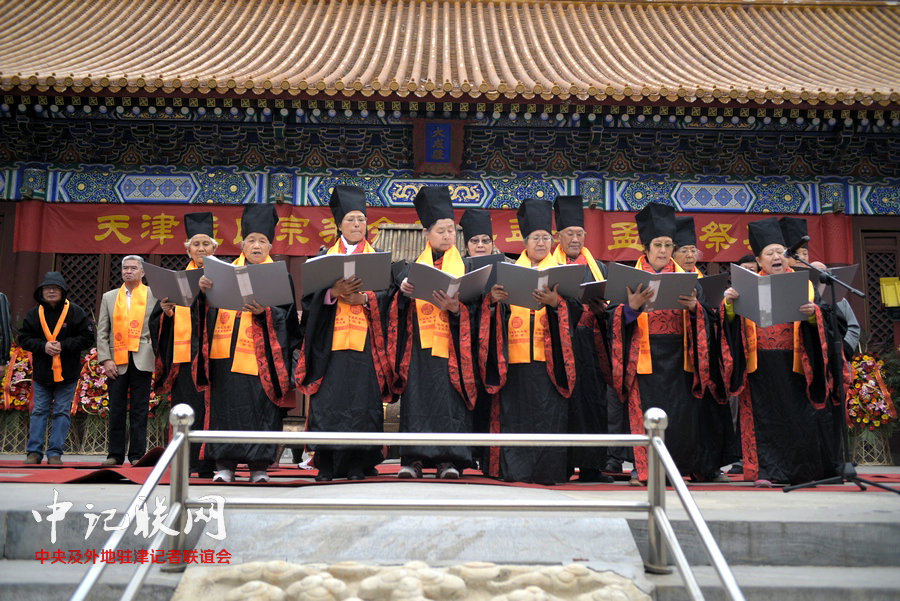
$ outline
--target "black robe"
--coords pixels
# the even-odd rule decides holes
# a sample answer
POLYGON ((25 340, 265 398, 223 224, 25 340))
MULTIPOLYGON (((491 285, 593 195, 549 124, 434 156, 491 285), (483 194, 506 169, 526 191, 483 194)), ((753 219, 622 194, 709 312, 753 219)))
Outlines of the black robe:
MULTIPOLYGON (((434 357, 430 348, 422 350, 415 301, 398 290, 394 296, 388 323, 388 354, 393 362, 394 383, 391 391, 400 395, 400 432, 424 433, 441 432, 467 434, 472 432, 473 422, 472 410, 477 398, 473 358, 469 350, 471 346, 470 313, 476 309, 478 303, 468 304, 460 303, 459 314, 448 313, 451 341, 448 358, 434 357)), ((471 446, 433 446, 417 445, 400 447, 401 463, 406 466, 415 461, 421 461, 424 467, 436 467, 441 463, 451 463, 459 470, 474 466, 471 446)), ((396 275, 396 281, 401 283, 408 273, 408 267, 396 275)))
MULTIPOLYGON (((508 433, 566 433, 568 429, 569 398, 572 394, 575 381, 575 360, 572 347, 575 325, 580 317, 582 306, 578 301, 563 297, 558 309, 546 308, 549 347, 546 337, 544 346, 546 361, 532 361, 528 363, 509 363, 508 342, 509 305, 500 302, 496 305, 493 317, 483 307, 481 333, 490 332, 490 338, 480 344, 479 360, 487 390, 493 394, 491 432, 508 433), (489 319, 494 322, 492 326, 485 322, 489 319)), ((487 473, 505 480, 547 484, 566 482, 570 476, 567 448, 560 447, 491 447, 487 473)), ((533 333, 535 316, 532 312, 529 326, 533 333)), ((488 305, 491 299, 487 296, 483 304, 488 305)))
MULTIPOLYGON (((292 386, 291 362, 293 349, 297 348, 302 338, 295 304, 267 307, 264 313, 254 317, 251 332, 256 350, 259 375, 254 376, 231 371, 234 353, 240 325, 240 311, 235 317, 229 357, 225 359, 207 359, 210 385, 210 411, 209 426, 210 430, 281 431, 283 412, 295 404, 292 386)), ((257 469, 275 462, 277 445, 226 443, 209 444, 207 450, 210 458, 218 462, 256 464, 257 469)), ((218 310, 210 308, 207 313, 207 341, 211 346, 218 310)))
MULTIPOLYGON (((365 309, 369 322, 364 351, 346 350, 332 351, 332 344, 337 303, 325 304, 326 290, 303 296, 303 328, 308 334, 305 338, 295 376, 298 389, 310 395, 307 431, 365 432, 382 432, 384 417, 383 403, 391 402, 390 381, 391 370, 386 351, 386 335, 382 316, 386 315, 392 291, 367 292, 368 305, 365 309)), ((308 450, 316 451, 316 465, 320 472, 344 478, 353 472, 362 473, 383 461, 381 446, 307 445, 308 450)))
MULTIPOLYGON (((208 394, 209 384, 206 369, 207 365, 204 359, 208 353, 206 334, 206 321, 200 317, 205 316, 207 308, 205 295, 201 293, 190 307, 191 329, 190 348, 191 363, 177 363, 173 361, 174 330, 175 318, 166 316, 158 301, 152 312, 149 323, 151 341, 156 358, 154 373, 154 391, 158 394, 170 394, 170 408, 180 403, 186 403, 193 409, 195 416, 191 430, 208 430, 208 394)), ((206 458, 201 459, 201 443, 191 443, 190 448, 190 471, 207 475, 214 471, 214 463, 206 458)))
POLYGON ((744 480, 764 479, 777 483, 797 484, 834 476, 839 453, 831 399, 833 381, 830 377, 823 312, 817 307, 815 325, 805 321, 800 322, 800 356, 803 374, 793 371, 794 360, 793 323, 780 324, 765 328, 756 327, 757 347, 757 369, 748 374, 747 320, 738 316, 729 319, 723 306, 721 322, 724 334, 722 344, 723 371, 732 394, 738 395, 744 480))
MULTIPOLYGON (((681 474, 691 475, 700 480, 709 480, 719 471, 718 443, 711 444, 707 429, 711 423, 719 423, 725 407, 705 392, 712 385, 710 371, 710 347, 714 340, 713 325, 702 305, 703 298, 702 289, 696 284, 698 307, 695 313, 687 312, 689 328, 687 340, 693 373, 685 370, 684 310, 661 310, 648 312, 650 355, 653 373, 638 374, 639 347, 637 319, 626 324, 625 304, 610 308, 612 319, 611 331, 613 375, 616 388, 626 406, 631 433, 644 434, 643 414, 651 407, 662 408, 669 418, 664 441, 681 474)), ((641 480, 647 480, 647 450, 639 446, 635 451, 635 467, 641 480)))
MULTIPOLYGON (((583 312, 575 330, 573 341, 576 374, 575 385, 568 406, 568 432, 576 434, 608 434, 607 405, 607 381, 611 378, 607 321, 605 313, 598 316, 591 312, 587 305, 583 305, 583 312)), ((606 465, 607 451, 605 446, 592 447, 569 447, 569 462, 570 472, 580 467, 580 479, 597 479, 606 465)), ((583 283, 595 281, 589 267, 585 265, 583 283)), ((600 264, 601 273, 605 274, 605 266, 600 264)))

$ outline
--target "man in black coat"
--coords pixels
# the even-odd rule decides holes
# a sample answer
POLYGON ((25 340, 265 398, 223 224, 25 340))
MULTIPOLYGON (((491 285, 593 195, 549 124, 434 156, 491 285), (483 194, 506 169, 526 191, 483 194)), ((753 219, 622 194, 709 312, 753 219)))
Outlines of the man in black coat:
POLYGON ((38 304, 26 314, 18 339, 20 347, 32 353, 34 402, 30 418, 26 464, 39 464, 43 458, 47 418, 51 416, 51 426, 47 449, 48 464, 62 464, 61 457, 70 422, 70 414, 74 393, 81 368, 80 359, 82 350, 92 346, 94 335, 91 320, 82 308, 66 299, 67 291, 65 280, 59 272, 48 272, 33 294, 38 304))

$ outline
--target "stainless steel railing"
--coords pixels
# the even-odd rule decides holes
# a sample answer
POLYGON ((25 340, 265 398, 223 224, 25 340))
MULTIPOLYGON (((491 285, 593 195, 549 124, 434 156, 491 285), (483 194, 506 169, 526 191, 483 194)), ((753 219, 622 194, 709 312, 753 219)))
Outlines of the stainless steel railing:
MULTIPOLYGON (((681 548, 665 510, 665 481, 668 476, 715 569, 729 598, 735 601, 743 601, 744 597, 730 569, 664 444, 664 432, 668 422, 665 412, 653 407, 644 414, 645 435, 506 434, 384 433, 190 431, 195 416, 189 405, 181 404, 171 409, 170 419, 175 435, 145 483, 139 490, 119 526, 148 499, 168 465, 172 465, 170 492, 171 513, 167 517, 166 526, 176 531, 176 535, 170 536, 169 549, 186 551, 184 530, 189 509, 205 507, 205 502, 189 498, 189 442, 231 442, 285 444, 408 445, 529 446, 642 446, 648 449, 648 501, 574 500, 527 501, 504 500, 475 502, 365 499, 297 499, 240 497, 224 499, 226 507, 241 509, 286 509, 290 508, 359 510, 392 509, 472 511, 503 509, 521 511, 640 511, 648 514, 648 553, 644 568, 651 573, 671 573, 666 557, 666 546, 671 550, 675 564, 692 599, 703 600, 703 594, 681 548)), ((103 562, 91 566, 72 597, 72 601, 81 601, 87 598, 106 566, 103 562)), ((140 566, 125 589, 121 600, 134 599, 152 564, 147 563, 140 566)), ((125 534, 125 527, 111 535, 103 550, 115 550, 125 534)), ((150 543, 150 551, 161 549, 166 535, 163 528, 150 543)), ((167 564, 162 570, 172 571, 183 569, 185 564, 167 564)))

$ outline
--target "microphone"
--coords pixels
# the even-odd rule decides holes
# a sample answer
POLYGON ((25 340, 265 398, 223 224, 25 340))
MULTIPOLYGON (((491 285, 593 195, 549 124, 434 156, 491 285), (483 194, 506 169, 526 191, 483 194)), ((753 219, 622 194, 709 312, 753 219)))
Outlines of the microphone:
POLYGON ((804 235, 796 242, 789 248, 785 250, 782 254, 786 257, 791 258, 796 256, 796 251, 806 243, 810 240, 809 235, 804 235))

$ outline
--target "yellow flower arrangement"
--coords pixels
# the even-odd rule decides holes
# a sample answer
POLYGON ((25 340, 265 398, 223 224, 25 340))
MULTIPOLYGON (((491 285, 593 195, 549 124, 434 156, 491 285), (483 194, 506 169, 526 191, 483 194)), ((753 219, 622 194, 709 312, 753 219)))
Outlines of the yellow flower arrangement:
POLYGON ((885 362, 873 353, 861 353, 854 356, 851 361, 851 371, 852 379, 848 394, 848 422, 852 431, 866 438, 874 436, 889 436, 895 426, 897 419, 897 413, 888 388, 881 373, 885 362))
POLYGON ((32 362, 31 353, 23 349, 14 343, 11 347, 9 361, 3 374, 2 391, 2 408, 8 410, 29 411, 33 400, 32 371, 32 362))

